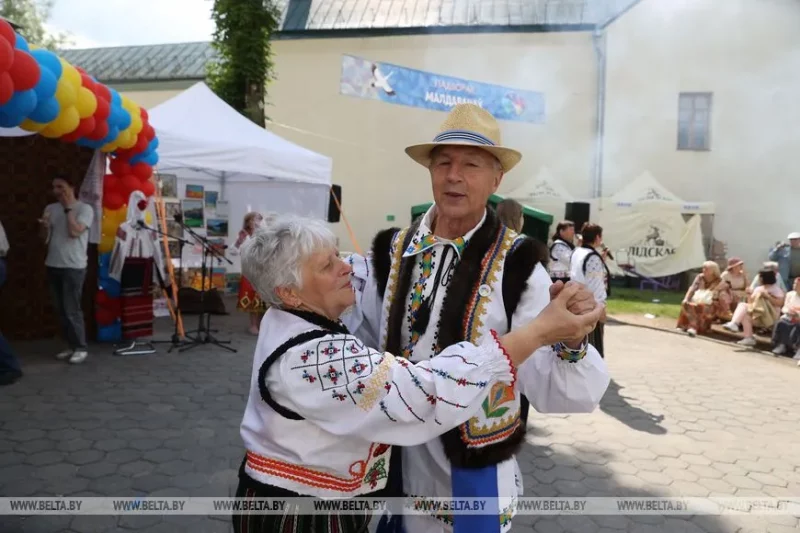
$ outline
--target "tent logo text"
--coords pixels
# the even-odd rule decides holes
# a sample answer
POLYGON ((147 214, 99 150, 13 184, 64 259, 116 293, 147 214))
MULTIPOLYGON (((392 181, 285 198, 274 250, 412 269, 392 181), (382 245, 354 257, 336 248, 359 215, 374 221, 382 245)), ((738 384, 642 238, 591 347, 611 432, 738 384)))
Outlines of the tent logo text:
POLYGON ((642 258, 659 258, 673 255, 677 252, 674 246, 661 236, 662 230, 658 227, 654 225, 650 225, 650 230, 644 240, 637 244, 630 246, 628 251, 630 256, 642 258))

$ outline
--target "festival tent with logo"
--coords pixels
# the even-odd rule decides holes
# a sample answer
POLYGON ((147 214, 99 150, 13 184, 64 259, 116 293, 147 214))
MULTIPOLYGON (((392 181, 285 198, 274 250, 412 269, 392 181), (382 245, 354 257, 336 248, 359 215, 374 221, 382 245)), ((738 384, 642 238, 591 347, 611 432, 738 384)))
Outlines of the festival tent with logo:
POLYGON ((714 214, 714 203, 686 202, 661 185, 650 173, 645 173, 603 203, 602 209, 593 210, 593 217, 604 229, 603 241, 615 256, 615 261, 608 261, 613 274, 622 274, 621 265, 628 265, 638 274, 649 277, 660 277, 669 276, 700 267, 706 259, 703 237, 701 213, 714 214))
MULTIPOLYGON (((292 143, 254 123, 229 106, 201 82, 152 109, 150 113, 151 121, 159 132, 159 173, 175 174, 178 178, 178 194, 182 196, 187 184, 202 184, 206 190, 219 190, 219 200, 227 201, 229 208, 229 245, 235 239, 244 215, 249 211, 291 213, 325 219, 328 210, 332 170, 332 159, 292 143)), ((228 270, 235 272, 239 269, 237 260, 228 270)))
POLYGON ((564 217, 566 203, 574 201, 573 197, 559 182, 551 173, 549 169, 543 166, 535 178, 526 182, 506 195, 511 198, 531 207, 553 214, 559 220, 564 217))
POLYGON ((715 206, 713 202, 700 202, 686 201, 680 198, 664 186, 649 172, 644 172, 631 182, 616 193, 606 202, 622 207, 632 207, 641 204, 652 205, 656 203, 666 204, 679 206, 681 214, 704 214, 713 215, 715 211, 715 206))

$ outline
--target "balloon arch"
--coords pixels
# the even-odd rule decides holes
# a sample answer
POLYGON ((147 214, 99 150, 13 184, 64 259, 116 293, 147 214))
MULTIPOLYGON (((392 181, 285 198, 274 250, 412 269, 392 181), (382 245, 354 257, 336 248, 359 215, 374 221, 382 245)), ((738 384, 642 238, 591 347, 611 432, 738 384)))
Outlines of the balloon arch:
POLYGON ((119 325, 119 286, 107 277, 108 260, 114 245, 117 228, 126 219, 128 198, 133 191, 142 191, 148 198, 154 195, 153 168, 158 162, 158 140, 155 130, 149 123, 147 112, 131 100, 99 82, 79 67, 75 67, 54 53, 31 45, 4 20, 0 19, 0 126, 7 128, 17 127, 50 138, 101 151, 110 156, 109 172, 103 179, 101 239, 98 248, 100 256, 100 289, 97 297, 98 311, 96 315, 100 340, 118 340, 121 336, 119 325))

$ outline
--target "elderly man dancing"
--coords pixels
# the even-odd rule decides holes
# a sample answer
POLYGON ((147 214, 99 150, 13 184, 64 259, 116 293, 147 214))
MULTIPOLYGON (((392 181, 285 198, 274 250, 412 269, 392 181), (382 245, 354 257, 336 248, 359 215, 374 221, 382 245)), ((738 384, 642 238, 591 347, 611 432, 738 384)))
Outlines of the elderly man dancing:
MULTIPOLYGON (((535 242, 503 226, 486 204, 505 176, 521 159, 521 153, 502 146, 499 126, 492 115, 473 104, 456 105, 432 142, 408 147, 405 153, 429 170, 435 203, 426 215, 406 229, 381 231, 374 239, 371 259, 352 256, 358 305, 355 311, 342 317, 351 330, 381 349, 416 362, 428 360, 456 341, 478 342, 519 327, 533 320, 564 287, 560 281, 553 286, 535 242)), ((539 349, 517 369, 516 387, 498 382, 475 416, 437 439, 402 449, 403 489, 408 496, 431 497, 493 498, 500 502, 484 516, 442 514, 404 517, 406 531, 416 533, 466 532, 497 533, 509 531, 517 497, 522 494, 521 477, 514 455, 524 440, 520 395, 524 394, 536 410, 547 413, 592 412, 610 383, 606 365, 585 339, 576 343, 560 342, 539 349)), ((580 314, 595 309, 596 303, 590 293, 583 288, 573 299, 569 310, 580 314)))

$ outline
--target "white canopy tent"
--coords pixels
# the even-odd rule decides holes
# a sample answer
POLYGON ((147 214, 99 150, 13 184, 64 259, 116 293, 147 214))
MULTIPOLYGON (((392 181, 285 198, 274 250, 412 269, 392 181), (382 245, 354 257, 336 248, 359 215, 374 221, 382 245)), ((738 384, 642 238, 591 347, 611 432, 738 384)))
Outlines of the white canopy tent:
MULTIPOLYGON (((244 215, 249 211, 291 213, 322 219, 326 218, 331 184, 332 159, 292 143, 273 133, 258 126, 229 106, 201 82, 149 111, 150 122, 156 130, 159 141, 157 172, 178 175, 178 196, 182 197, 187 184, 203 185, 206 190, 219 190, 219 200, 227 201, 229 208, 229 246, 235 241, 244 215)), ((238 261, 234 262, 231 271, 239 271, 238 261)))
POLYGON ((543 166, 535 178, 526 182, 506 195, 524 204, 544 211, 553 215, 556 220, 561 220, 565 214, 566 203, 574 201, 573 197, 559 182, 551 173, 547 167, 543 166))
POLYGON ((621 207, 631 207, 640 204, 654 203, 676 205, 680 206, 681 214, 714 214, 715 208, 713 202, 689 202, 682 199, 670 191, 659 182, 650 173, 646 171, 616 193, 609 199, 612 204, 621 207))

